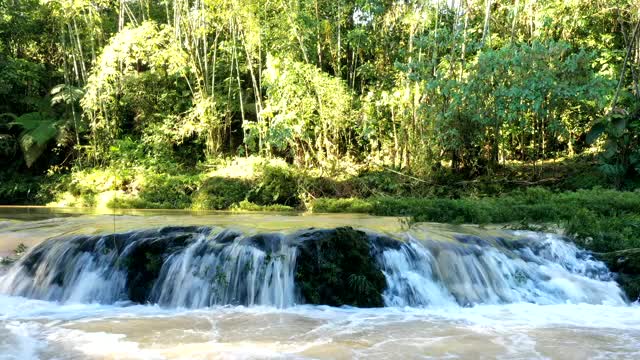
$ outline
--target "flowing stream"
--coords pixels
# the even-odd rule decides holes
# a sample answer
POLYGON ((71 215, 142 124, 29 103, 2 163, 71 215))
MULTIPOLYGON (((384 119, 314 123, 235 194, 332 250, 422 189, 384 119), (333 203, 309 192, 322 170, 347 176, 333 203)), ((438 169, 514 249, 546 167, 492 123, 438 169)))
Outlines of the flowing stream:
POLYGON ((8 256, 19 242, 30 248, 16 263, 0 268, 0 359, 156 359, 301 358, 326 359, 497 358, 640 359, 640 306, 628 302, 605 265, 558 235, 422 223, 406 230, 397 218, 345 215, 284 215, 169 212, 123 212, 116 216, 25 208, 0 208, 0 256, 8 256), (332 307, 307 304, 296 280, 296 264, 301 247, 345 225, 365 231, 375 267, 383 272, 386 283, 383 308, 332 307))

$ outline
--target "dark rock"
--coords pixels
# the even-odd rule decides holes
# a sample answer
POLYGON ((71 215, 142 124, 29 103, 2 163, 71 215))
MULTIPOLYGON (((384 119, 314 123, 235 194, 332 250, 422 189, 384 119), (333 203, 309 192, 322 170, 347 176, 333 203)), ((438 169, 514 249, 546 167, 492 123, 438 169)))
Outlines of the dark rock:
POLYGON ((453 236, 456 240, 464 244, 473 245, 477 245, 483 247, 488 247, 492 245, 487 241, 479 237, 474 235, 457 234, 453 236))
POLYGON ((640 248, 636 248, 604 253, 599 253, 593 254, 596 258, 606 263, 610 271, 617 272, 616 280, 631 301, 635 301, 640 299, 640 248))
POLYGON ((368 236, 365 232, 354 230, 348 226, 329 230, 315 230, 300 234, 298 246, 298 254, 296 264, 296 282, 304 298, 307 303, 337 306, 347 305, 361 307, 380 307, 384 306, 382 294, 386 287, 386 282, 383 273, 377 268, 375 260, 372 254, 368 236))
POLYGON ((173 227, 152 231, 143 231, 132 234, 128 240, 127 252, 119 258, 120 263, 127 271, 127 282, 126 286, 128 299, 134 302, 143 303, 151 301, 151 291, 160 273, 163 263, 169 255, 181 250, 192 242, 197 240, 203 233, 202 229, 193 227, 173 227))
POLYGON ((518 250, 523 248, 527 246, 528 240, 518 239, 508 239, 501 237, 495 237, 494 240, 497 245, 509 250, 518 250))
POLYGON ((595 254, 595 257, 606 263, 611 271, 630 274, 636 274, 640 275, 640 247, 635 249, 630 249, 604 253, 595 254))
POLYGON ((623 290, 627 296, 629 300, 634 301, 640 301, 640 275, 636 274, 637 275, 631 275, 622 273, 617 276, 616 280, 620 285, 623 290))
POLYGON ((402 242, 393 238, 387 236, 376 234, 368 234, 370 243, 374 245, 377 248, 382 250, 387 249, 391 249, 398 250, 402 247, 402 242))
POLYGON ((266 233, 262 234, 258 234, 248 237, 243 240, 246 244, 251 245, 268 253, 276 252, 280 249, 282 240, 282 236, 277 233, 266 233))

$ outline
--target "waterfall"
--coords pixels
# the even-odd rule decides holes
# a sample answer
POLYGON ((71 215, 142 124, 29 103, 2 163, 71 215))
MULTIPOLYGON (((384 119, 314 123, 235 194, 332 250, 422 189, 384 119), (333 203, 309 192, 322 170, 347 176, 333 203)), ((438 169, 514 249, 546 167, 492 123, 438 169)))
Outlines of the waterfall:
MULTIPOLYGON (((302 243, 315 240, 319 230, 304 230, 292 233, 273 233, 246 235, 235 231, 209 227, 167 227, 108 235, 52 238, 34 247, 0 277, 0 293, 52 301, 112 304, 119 302, 153 303, 168 307, 200 308, 216 305, 230 305, 287 307, 305 302, 296 285, 296 258, 302 243)), ((590 254, 556 235, 527 232, 514 232, 515 241, 496 237, 482 238, 461 234, 448 241, 436 241, 416 238, 407 233, 397 239, 386 235, 367 233, 372 259, 387 281, 383 296, 385 306, 427 307, 526 302, 540 304, 578 303, 601 304, 625 304, 624 295, 603 263, 592 258, 590 254)))
MULTIPOLYGON (((295 305, 294 282, 295 247, 284 245, 281 238, 275 237, 276 248, 265 251, 250 244, 251 238, 240 241, 233 241, 227 244, 221 243, 218 236, 211 240, 204 238, 198 240, 182 251, 170 255, 164 264, 153 290, 152 298, 162 305, 195 308, 221 304, 266 305, 282 307, 295 305)), ((226 233, 221 237, 230 235, 226 233)))
POLYGON ((541 304, 576 303, 605 304, 624 304, 624 295, 603 263, 594 259, 586 252, 552 234, 518 233, 527 237, 511 245, 511 249, 491 244, 481 239, 470 237, 457 237, 458 243, 427 241, 420 242, 410 236, 398 249, 388 249, 380 252, 377 258, 387 280, 388 288, 384 295, 386 304, 393 306, 435 306, 456 303, 462 305, 526 302, 541 304))
POLYGON ((106 304, 131 300, 144 303, 157 303, 163 306, 196 308, 217 305, 262 305, 285 307, 295 304, 293 273, 295 261, 295 248, 284 244, 285 237, 278 234, 245 237, 238 233, 207 228, 166 228, 158 230, 149 230, 102 236, 81 236, 48 240, 36 247, 0 278, 0 293, 53 301, 90 303, 94 302, 106 304))

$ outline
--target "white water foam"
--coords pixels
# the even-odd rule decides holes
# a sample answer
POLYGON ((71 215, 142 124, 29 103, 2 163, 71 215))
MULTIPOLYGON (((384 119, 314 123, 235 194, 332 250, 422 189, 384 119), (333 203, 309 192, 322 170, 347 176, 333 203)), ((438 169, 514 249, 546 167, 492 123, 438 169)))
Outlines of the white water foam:
POLYGON ((405 357, 453 357, 472 358, 481 351, 498 358, 569 358, 581 355, 588 349, 590 358, 631 358, 640 355, 640 307, 580 304, 541 305, 526 303, 461 307, 455 305, 436 308, 383 308, 377 309, 335 308, 323 306, 296 306, 285 309, 269 307, 217 307, 193 310, 165 309, 155 306, 69 305, 11 297, 0 296, 0 345, 2 359, 54 359, 61 350, 80 358, 147 359, 226 358, 386 358, 391 355, 405 357), (552 353, 557 344, 567 346, 565 352, 552 353), (31 312, 20 311, 31 307, 31 312))

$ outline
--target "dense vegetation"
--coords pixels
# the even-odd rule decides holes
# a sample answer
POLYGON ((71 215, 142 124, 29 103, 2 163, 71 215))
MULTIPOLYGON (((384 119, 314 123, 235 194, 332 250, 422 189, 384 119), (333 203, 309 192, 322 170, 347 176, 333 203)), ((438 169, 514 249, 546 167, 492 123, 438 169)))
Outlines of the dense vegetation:
MULTIPOLYGON (((13 0, 0 3, 0 154, 3 202, 44 202, 52 199, 36 198, 40 183, 63 184, 98 169, 102 187, 114 191, 142 191, 143 186, 180 187, 175 201, 151 201, 152 205, 171 207, 187 205, 185 198, 207 181, 203 178, 193 179, 225 158, 253 155, 268 159, 281 157, 296 170, 332 178, 354 167, 356 173, 389 169, 422 179, 434 179, 446 172, 467 180, 497 174, 514 162, 528 166, 531 178, 541 179, 543 161, 601 150, 598 167, 615 188, 631 187, 640 163, 639 138, 640 7, 632 0, 396 1, 370 0, 342 1, 303 0, 251 1, 200 0, 134 1, 79 0, 13 0), (140 186, 129 188, 114 176, 123 171, 140 186)), ((280 205, 299 206, 291 199, 281 199, 280 205)), ((213 202, 212 207, 229 207, 233 202, 213 202)))

